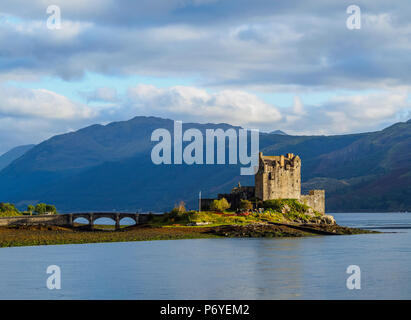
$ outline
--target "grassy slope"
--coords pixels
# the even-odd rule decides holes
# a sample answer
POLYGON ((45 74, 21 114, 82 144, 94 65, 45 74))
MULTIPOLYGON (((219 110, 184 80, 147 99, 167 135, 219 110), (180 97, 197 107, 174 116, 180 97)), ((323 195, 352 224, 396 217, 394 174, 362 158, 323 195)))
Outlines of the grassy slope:
POLYGON ((294 199, 279 199, 275 200, 266 201, 260 205, 266 209, 261 213, 252 212, 243 214, 236 214, 230 211, 221 212, 205 211, 199 212, 195 211, 179 212, 174 210, 161 216, 154 216, 150 222, 150 224, 158 226, 181 225, 185 225, 193 223, 209 223, 209 226, 214 226, 227 224, 244 225, 255 223, 260 223, 269 221, 272 222, 289 223, 296 222, 308 222, 314 217, 321 217, 322 215, 312 210, 312 215, 307 214, 310 208, 306 205, 300 203, 294 199))
POLYGON ((175 217, 163 216, 165 217, 156 217, 149 223, 158 226, 177 226, 182 225, 184 226, 191 223, 211 223, 207 226, 215 226, 228 224, 245 225, 252 223, 260 223, 268 221, 275 222, 282 222, 284 223, 293 221, 297 218, 308 221, 310 216, 296 213, 285 215, 271 210, 267 210, 262 214, 252 213, 245 216, 236 215, 228 211, 221 213, 206 211, 199 212, 193 211, 183 213, 175 217))

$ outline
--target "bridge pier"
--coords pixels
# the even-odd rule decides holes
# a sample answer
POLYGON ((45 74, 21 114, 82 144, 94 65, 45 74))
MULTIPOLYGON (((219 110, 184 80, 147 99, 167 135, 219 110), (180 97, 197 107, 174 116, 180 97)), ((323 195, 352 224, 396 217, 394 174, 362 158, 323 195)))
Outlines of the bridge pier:
POLYGON ((117 213, 115 216, 115 229, 116 231, 120 230, 120 214, 117 213))
POLYGON ((89 222, 90 230, 94 230, 94 215, 91 213, 89 217, 89 222))
POLYGON ((69 214, 68 218, 68 222, 69 226, 71 226, 72 228, 73 224, 73 214, 69 214))

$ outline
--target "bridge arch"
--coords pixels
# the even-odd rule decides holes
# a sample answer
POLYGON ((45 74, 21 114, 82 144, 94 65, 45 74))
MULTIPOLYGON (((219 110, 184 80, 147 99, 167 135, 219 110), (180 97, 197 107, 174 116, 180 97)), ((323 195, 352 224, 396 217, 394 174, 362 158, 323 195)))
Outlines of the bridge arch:
POLYGON ((137 225, 138 223, 138 219, 131 217, 123 216, 125 217, 120 217, 120 225, 124 225, 128 226, 137 225))
POLYGON ((122 213, 108 212, 106 213, 85 213, 69 214, 69 219, 71 226, 77 220, 81 219, 85 219, 88 223, 88 224, 92 230, 95 224, 96 220, 103 218, 109 219, 114 221, 116 231, 119 230, 123 219, 128 219, 125 221, 130 221, 130 220, 134 222, 134 224, 139 224, 139 215, 135 213, 122 213))
POLYGON ((89 224, 90 226, 90 216, 88 215, 73 214, 70 218, 71 218, 71 220, 70 224, 73 225, 75 223, 89 224))

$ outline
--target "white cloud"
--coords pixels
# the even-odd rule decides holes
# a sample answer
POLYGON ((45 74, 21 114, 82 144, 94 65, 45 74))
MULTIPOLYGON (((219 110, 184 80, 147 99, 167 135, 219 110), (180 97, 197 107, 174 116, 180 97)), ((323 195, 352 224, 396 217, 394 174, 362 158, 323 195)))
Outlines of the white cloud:
POLYGON ((46 1, 3 0, 0 5, 0 11, 19 17, 19 22, 0 24, 0 42, 7 43, 2 55, 4 63, 0 69, 0 79, 11 72, 22 71, 60 77, 71 80, 81 77, 88 71, 108 75, 140 75, 196 78, 198 84, 221 89, 237 89, 246 90, 256 87, 279 90, 293 87, 327 90, 364 88, 368 89, 411 84, 411 76, 403 66, 411 63, 409 52, 411 48, 409 14, 407 5, 391 6, 384 0, 361 0, 364 23, 361 30, 350 32, 345 26, 346 12, 344 6, 321 0, 312 0, 309 5, 304 3, 256 0, 252 6, 245 0, 210 1, 176 0, 122 1, 120 6, 115 0, 94 1, 55 1, 61 6, 63 27, 57 31, 46 30, 46 1))
POLYGON ((119 98, 118 99, 117 91, 116 89, 108 87, 101 87, 91 91, 85 91, 79 92, 80 95, 84 97, 87 101, 88 102, 96 101, 101 102, 117 102, 119 98))
POLYGON ((332 1, 314 0, 309 2, 254 0, 252 7, 249 0, 124 0, 120 2, 113 0, 57 0, 52 3, 61 7, 62 25, 61 30, 47 30, 46 25, 48 0, 2 0, 0 4, 0 41, 3 45, 0 62, 0 147, 5 148, 14 144, 37 142, 52 135, 91 124, 127 119, 137 115, 152 115, 197 122, 223 122, 270 131, 280 129, 293 134, 338 134, 380 129, 384 126, 410 117, 409 95, 411 84, 411 74, 405 66, 411 65, 411 26, 409 19, 411 9, 406 0, 395 6, 385 0, 358 0, 363 16, 363 29, 352 32, 345 27, 346 8, 332 1), (100 103, 104 106, 91 107, 46 89, 21 89, 1 84, 11 80, 23 82, 58 77, 68 80, 77 80, 87 72, 111 76, 134 75, 138 77, 158 77, 194 79, 191 86, 162 88, 146 85, 140 85, 129 89, 127 97, 122 96, 114 88, 102 87, 80 93, 87 102, 100 103), (319 105, 308 105, 299 97, 300 93, 340 90, 354 90, 359 94, 339 95, 319 105), (266 102, 250 92, 287 92, 297 95, 291 108, 281 108, 266 102))
POLYGON ((254 95, 243 91, 227 90, 220 91, 216 93, 210 93, 203 89, 193 87, 179 86, 164 89, 149 85, 140 85, 129 89, 128 95, 130 104, 135 108, 138 113, 154 115, 161 115, 186 121, 213 122, 226 122, 234 125, 253 126, 275 122, 281 120, 281 115, 277 108, 266 103, 254 95))
POLYGON ((355 132, 361 132, 378 130, 395 122, 408 120, 411 115, 411 104, 408 100, 408 94, 407 90, 401 89, 396 90, 363 94, 336 96, 321 104, 322 105, 303 106, 300 99, 296 99, 293 107, 285 110, 287 122, 278 127, 292 134, 345 134, 355 132))
POLYGON ((135 110, 136 114, 152 115, 193 122, 224 122, 245 127, 255 127, 265 131, 280 129, 292 134, 305 134, 309 135, 322 134, 342 134, 378 130, 395 122, 408 120, 411 115, 411 104, 408 100, 408 88, 397 88, 396 90, 335 96, 319 105, 305 105, 299 96, 295 96, 294 103, 291 107, 279 107, 269 104, 252 94, 238 90, 226 90, 210 93, 205 90, 194 87, 181 87, 160 88, 150 85, 139 85, 128 90, 129 102, 123 106, 122 110, 135 110))
POLYGON ((90 107, 84 104, 75 102, 64 96, 45 89, 28 89, 0 86, 0 153, 20 144, 38 143, 49 137, 97 123, 106 123, 118 120, 126 120, 139 115, 156 116, 189 122, 214 123, 224 122, 248 128, 257 128, 263 131, 282 130, 290 134, 300 135, 331 134, 342 134, 378 130, 395 122, 407 120, 411 117, 411 104, 408 98, 409 87, 400 87, 395 90, 388 90, 365 94, 356 94, 336 96, 319 105, 305 105, 301 97, 295 97, 293 106, 284 108, 272 105, 253 94, 239 90, 225 90, 210 92, 200 88, 189 86, 179 86, 164 88, 144 84, 129 88, 126 96, 117 94, 115 89, 103 87, 87 93, 92 101, 104 101, 103 106, 90 107))
POLYGON ((17 88, 9 86, 0 86, 0 114, 4 117, 36 117, 45 119, 76 120, 81 120, 87 118, 91 118, 96 115, 95 111, 88 107, 79 103, 75 103, 66 97, 45 89, 29 89, 17 88))

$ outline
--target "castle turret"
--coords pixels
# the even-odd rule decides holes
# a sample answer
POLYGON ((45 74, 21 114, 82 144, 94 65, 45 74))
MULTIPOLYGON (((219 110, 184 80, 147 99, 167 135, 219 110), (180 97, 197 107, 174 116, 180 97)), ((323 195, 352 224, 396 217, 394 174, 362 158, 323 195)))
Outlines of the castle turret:
POLYGON ((285 157, 284 155, 278 156, 264 156, 260 151, 259 158, 259 168, 257 173, 255 176, 255 197, 261 200, 280 199, 300 199, 301 193, 301 159, 290 152, 285 157))

